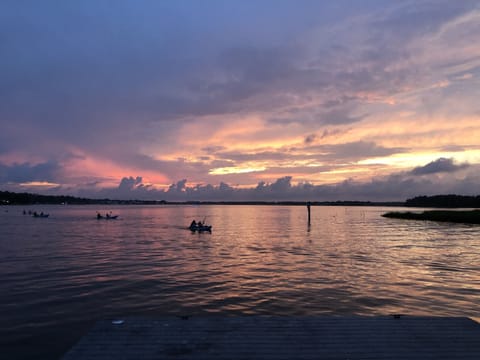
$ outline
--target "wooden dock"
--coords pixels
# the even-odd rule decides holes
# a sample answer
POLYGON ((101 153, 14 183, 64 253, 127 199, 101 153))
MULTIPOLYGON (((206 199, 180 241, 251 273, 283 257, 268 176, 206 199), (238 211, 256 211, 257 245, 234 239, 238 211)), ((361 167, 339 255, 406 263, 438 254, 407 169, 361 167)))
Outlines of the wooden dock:
POLYGON ((278 317, 250 316, 244 317, 172 317, 151 319, 141 318, 128 318, 98 322, 89 333, 64 355, 63 360, 101 360, 220 359, 388 359, 480 359, 480 324, 467 318, 421 317, 399 316, 377 317, 278 317))

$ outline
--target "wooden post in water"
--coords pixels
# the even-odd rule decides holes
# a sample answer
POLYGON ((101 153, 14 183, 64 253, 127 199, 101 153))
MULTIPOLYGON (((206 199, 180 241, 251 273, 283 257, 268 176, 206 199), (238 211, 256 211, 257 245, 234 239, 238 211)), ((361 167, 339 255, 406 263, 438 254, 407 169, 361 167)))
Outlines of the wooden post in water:
POLYGON ((308 224, 310 227, 311 223, 311 204, 312 203, 308 202, 307 202, 306 206, 307 204, 308 218, 308 224))

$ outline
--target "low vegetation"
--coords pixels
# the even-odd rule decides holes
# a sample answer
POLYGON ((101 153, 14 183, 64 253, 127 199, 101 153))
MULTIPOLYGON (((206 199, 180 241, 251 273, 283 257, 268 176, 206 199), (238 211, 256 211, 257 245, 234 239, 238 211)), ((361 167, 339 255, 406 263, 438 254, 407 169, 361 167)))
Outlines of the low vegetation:
POLYGON ((433 210, 429 211, 425 211, 420 213, 410 212, 389 212, 382 215, 382 216, 390 218, 406 219, 413 220, 424 220, 445 222, 462 223, 476 224, 480 224, 480 210, 457 211, 451 210, 433 210))

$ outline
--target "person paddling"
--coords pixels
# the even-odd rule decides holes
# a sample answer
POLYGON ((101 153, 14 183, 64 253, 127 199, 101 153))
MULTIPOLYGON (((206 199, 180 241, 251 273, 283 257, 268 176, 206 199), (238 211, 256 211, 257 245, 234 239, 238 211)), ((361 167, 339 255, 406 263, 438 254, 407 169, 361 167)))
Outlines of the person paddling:
POLYGON ((197 228, 197 224, 195 220, 194 219, 190 225, 190 228, 191 230, 195 230, 197 228))

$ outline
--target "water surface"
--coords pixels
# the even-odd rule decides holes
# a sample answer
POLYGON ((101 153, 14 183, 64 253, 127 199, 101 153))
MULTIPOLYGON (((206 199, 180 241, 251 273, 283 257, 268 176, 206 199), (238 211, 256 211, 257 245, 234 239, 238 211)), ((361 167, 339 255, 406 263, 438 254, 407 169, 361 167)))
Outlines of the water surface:
POLYGON ((184 206, 68 206, 2 207, 0 215, 0 346, 11 359, 58 358, 98 319, 138 315, 156 316, 169 315, 330 315, 378 315, 397 314, 480 317, 480 226, 390 219, 379 216, 392 209, 375 207, 312 207, 311 227, 307 223, 307 209, 302 206, 184 206), (213 225, 212 233, 192 233, 186 229, 192 219, 204 220, 213 225), (23 208, 51 213, 48 219, 33 218, 22 214, 23 208), (96 220, 96 211, 112 211, 121 216, 116 220, 96 220))

